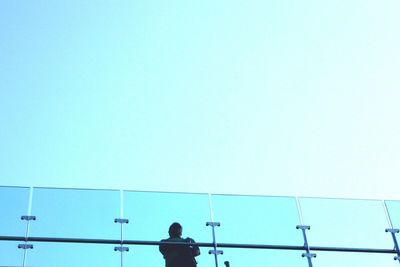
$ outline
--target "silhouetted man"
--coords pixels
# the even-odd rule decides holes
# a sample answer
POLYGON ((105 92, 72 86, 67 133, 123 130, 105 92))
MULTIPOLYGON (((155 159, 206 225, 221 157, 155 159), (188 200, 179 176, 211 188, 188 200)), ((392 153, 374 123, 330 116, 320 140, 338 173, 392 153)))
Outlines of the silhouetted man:
POLYGON ((200 255, 199 247, 195 245, 195 241, 189 237, 185 239, 182 238, 182 227, 179 223, 175 222, 169 227, 169 238, 161 240, 161 242, 178 242, 193 243, 189 245, 167 244, 162 244, 158 247, 160 251, 164 257, 166 263, 166 267, 196 267, 197 263, 195 259, 196 256, 200 255))

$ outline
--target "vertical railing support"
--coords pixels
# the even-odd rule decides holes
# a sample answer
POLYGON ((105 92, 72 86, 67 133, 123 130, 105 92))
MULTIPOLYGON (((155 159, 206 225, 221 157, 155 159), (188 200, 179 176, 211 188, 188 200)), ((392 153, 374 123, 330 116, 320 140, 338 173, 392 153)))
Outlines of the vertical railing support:
POLYGON ((391 233, 392 238, 394 243, 394 249, 397 255, 397 256, 394 257, 394 260, 398 260, 400 264, 400 252, 398 242, 395 234, 400 232, 400 230, 398 229, 389 228, 384 231, 387 232, 391 233))
POLYGON ((129 247, 123 246, 124 245, 123 230, 123 225, 129 223, 129 219, 117 218, 114 221, 114 223, 119 223, 120 225, 120 245, 115 247, 114 246, 114 251, 117 251, 121 253, 121 267, 123 267, 123 252, 127 252, 129 251, 129 247))
POLYGON ((23 220, 27 221, 27 228, 25 236, 25 243, 23 244, 19 244, 18 247, 20 249, 25 249, 23 250, 29 249, 33 249, 33 245, 32 244, 28 244, 29 228, 31 220, 32 221, 36 221, 36 216, 27 215, 23 215, 22 217, 21 215, 21 220, 23 220))
POLYGON ((211 250, 209 250, 209 254, 213 254, 215 259, 215 266, 218 267, 218 260, 217 256, 223 254, 223 251, 221 250, 217 250, 217 244, 216 240, 215 227, 220 226, 220 223, 218 222, 208 222, 207 221, 206 226, 211 226, 212 230, 213 245, 213 249, 211 250))
POLYGON ((28 239, 30 232, 30 227, 31 221, 36 221, 36 216, 32 216, 32 208, 33 192, 33 187, 30 187, 28 204, 28 208, 27 215, 22 215, 19 219, 26 221, 25 241, 23 244, 18 244, 18 249, 22 249, 24 250, 23 257, 23 261, 22 266, 24 267, 26 266, 27 258, 27 251, 28 249, 32 249, 34 248, 33 244, 28 244, 28 239))
POLYGON ((128 224, 129 223, 129 219, 124 218, 124 191, 122 190, 120 190, 120 206, 119 204, 120 210, 120 218, 118 218, 114 219, 114 223, 116 223, 120 224, 120 245, 115 247, 114 246, 114 251, 116 251, 120 252, 120 267, 123 267, 123 252, 127 252, 129 251, 129 247, 123 246, 124 244, 124 235, 123 228, 124 224, 128 224))
POLYGON ((311 259, 316 257, 316 255, 315 253, 311 253, 308 242, 306 232, 306 230, 310 230, 310 226, 306 225, 298 225, 297 224, 296 229, 301 229, 304 241, 304 247, 306 251, 306 253, 303 253, 302 256, 307 258, 309 267, 313 267, 311 259))

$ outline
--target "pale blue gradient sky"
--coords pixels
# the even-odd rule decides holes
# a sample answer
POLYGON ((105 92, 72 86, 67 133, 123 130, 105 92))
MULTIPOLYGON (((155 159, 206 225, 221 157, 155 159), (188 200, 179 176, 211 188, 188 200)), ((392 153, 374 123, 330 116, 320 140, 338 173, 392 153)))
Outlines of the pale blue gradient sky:
POLYGON ((0 185, 11 185, 100 188, 277 195, 298 195, 367 198, 397 198, 400 172, 400 48, 400 2, 396 0, 372 1, 256 1, 89 1, 0 1, 0 185))

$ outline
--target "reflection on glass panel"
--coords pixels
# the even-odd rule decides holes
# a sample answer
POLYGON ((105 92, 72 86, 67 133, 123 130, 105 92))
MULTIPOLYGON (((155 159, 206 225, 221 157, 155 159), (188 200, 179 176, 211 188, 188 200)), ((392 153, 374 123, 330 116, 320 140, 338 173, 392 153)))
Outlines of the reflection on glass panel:
POLYGON ((23 262, 23 256, 24 250, 20 249, 18 249, 18 244, 20 244, 20 242, 8 241, 0 241, 0 266, 22 266, 23 262))
POLYGON ((37 216, 37 220, 32 222, 30 228, 30 236, 64 237, 95 238, 99 238, 120 239, 120 226, 114 223, 114 219, 119 217, 120 211, 120 200, 119 191, 95 190, 50 189, 41 188, 34 190, 32 209, 32 214, 37 216))
MULTIPOLYGON (((391 222, 393 226, 393 228, 395 228, 399 229, 400 227, 400 201, 385 201, 388 212, 390 219, 391 222)), ((400 236, 397 234, 399 237, 397 238, 400 238, 400 236)))
POLYGON ((255 267, 262 266, 285 267, 304 267, 308 266, 306 259, 301 257, 302 252, 300 251, 269 250, 261 249, 234 249, 231 248, 227 249, 223 249, 224 253, 223 255, 218 256, 218 264, 225 267, 224 262, 228 261, 231 267, 255 267))
POLYGON ((114 246, 110 245, 96 244, 83 244, 61 243, 53 243, 33 242, 34 249, 28 251, 26 260, 27 266, 50 267, 89 267, 87 266, 106 267, 121 266, 120 262, 121 260, 120 252, 114 252, 114 246))
POLYGON ((369 200, 330 199, 311 198, 301 198, 300 202, 303 213, 304 223, 312 227, 307 233, 310 245, 320 246, 372 248, 392 248, 392 242, 389 234, 385 233, 385 229, 388 228, 388 224, 383 205, 381 201, 369 200))
POLYGON ((0 187, 0 235, 15 236, 25 236, 26 232, 26 221, 21 220, 21 215, 27 215, 28 210, 29 198, 29 188, 7 187, 0 187))
POLYGON ((302 234, 295 228, 299 223, 297 208, 295 198, 277 197, 247 196, 213 195, 212 199, 215 221, 220 222, 221 226, 216 228, 217 241, 221 243, 269 244, 274 245, 303 245, 302 234))
MULTIPOLYGON (((183 228, 183 238, 189 237, 198 242, 211 242, 211 230, 206 226, 206 222, 210 220, 209 209, 208 195, 204 194, 163 193, 150 192, 125 192, 124 197, 124 217, 128 218, 130 222, 125 228, 125 235, 124 239, 157 241, 168 238, 168 228, 174 222, 179 222, 183 228)), ((164 266, 164 260, 157 246, 131 246, 132 253, 130 252, 126 254, 125 259, 127 266, 164 266)), ((204 248, 200 248, 201 254, 198 258, 200 266, 212 266, 212 256, 208 255, 208 249, 204 248)))
POLYGON ((323 252, 317 251, 317 257, 313 259, 313 266, 316 267, 372 267, 392 267, 399 266, 399 263, 393 259, 395 254, 386 254, 364 253, 352 253, 340 252, 342 253, 334 252, 323 252))

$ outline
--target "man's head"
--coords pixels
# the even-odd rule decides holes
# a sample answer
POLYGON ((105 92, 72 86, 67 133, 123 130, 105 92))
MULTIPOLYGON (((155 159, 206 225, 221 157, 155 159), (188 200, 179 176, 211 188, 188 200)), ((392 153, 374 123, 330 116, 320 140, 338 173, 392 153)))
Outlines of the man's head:
POLYGON ((182 236, 182 227, 179 223, 175 222, 169 227, 169 234, 171 238, 177 238, 182 236))

